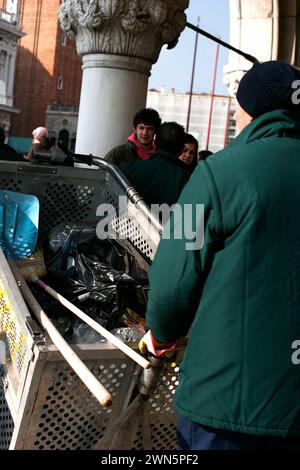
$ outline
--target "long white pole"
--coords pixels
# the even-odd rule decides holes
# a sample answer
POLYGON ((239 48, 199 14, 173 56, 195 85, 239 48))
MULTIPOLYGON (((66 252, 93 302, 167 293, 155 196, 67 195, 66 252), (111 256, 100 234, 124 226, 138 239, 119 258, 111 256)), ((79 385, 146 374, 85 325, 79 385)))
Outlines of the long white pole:
POLYGON ((42 309, 31 292, 19 270, 13 262, 9 260, 9 264, 16 280, 19 288, 26 303, 40 324, 45 330, 54 344, 67 362, 101 405, 106 408, 112 404, 112 396, 96 378, 88 368, 81 360, 65 340, 42 309))
POLYGON ((139 354, 124 343, 118 338, 111 333, 94 320, 56 291, 52 288, 46 284, 40 279, 33 276, 32 281, 47 292, 73 313, 77 316, 106 339, 132 359, 142 367, 146 369, 150 367, 149 361, 144 358, 139 354))

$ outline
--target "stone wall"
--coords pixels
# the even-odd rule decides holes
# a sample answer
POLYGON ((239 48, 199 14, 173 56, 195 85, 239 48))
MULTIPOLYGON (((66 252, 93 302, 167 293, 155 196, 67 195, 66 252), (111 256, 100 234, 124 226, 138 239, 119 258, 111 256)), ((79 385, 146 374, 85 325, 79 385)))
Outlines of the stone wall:
POLYGON ((20 42, 17 63, 15 87, 15 105, 22 111, 19 115, 13 118, 12 135, 30 137, 33 129, 40 125, 45 125, 45 115, 48 103, 56 102, 77 105, 79 104, 82 73, 81 68, 81 58, 77 55, 74 42, 68 39, 59 26, 57 15, 61 0, 21 0, 20 20, 21 26, 26 35, 20 42), (57 88, 60 81, 61 89, 57 88))

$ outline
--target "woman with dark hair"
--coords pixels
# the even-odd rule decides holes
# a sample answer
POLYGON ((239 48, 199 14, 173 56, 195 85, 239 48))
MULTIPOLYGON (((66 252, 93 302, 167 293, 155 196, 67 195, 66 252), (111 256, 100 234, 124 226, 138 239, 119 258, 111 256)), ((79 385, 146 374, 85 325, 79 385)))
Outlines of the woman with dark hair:
POLYGON ((198 148, 198 142, 194 136, 190 134, 186 133, 184 146, 182 151, 178 158, 191 168, 189 170, 193 171, 197 165, 198 161, 197 162, 198 148))

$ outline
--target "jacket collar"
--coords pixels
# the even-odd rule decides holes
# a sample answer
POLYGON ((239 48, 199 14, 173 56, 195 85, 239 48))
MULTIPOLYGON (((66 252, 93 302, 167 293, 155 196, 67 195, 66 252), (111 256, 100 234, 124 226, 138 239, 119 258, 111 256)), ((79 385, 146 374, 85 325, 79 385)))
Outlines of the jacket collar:
POLYGON ((272 137, 290 137, 300 140, 300 115, 299 111, 276 110, 265 114, 253 120, 234 140, 231 145, 234 145, 253 142, 260 139, 272 137))
POLYGON ((138 155, 141 160, 148 160, 154 153, 156 149, 154 142, 152 143, 152 147, 149 149, 144 149, 139 143, 136 137, 136 135, 137 134, 133 133, 128 137, 128 141, 133 143, 135 145, 138 155))
POLYGON ((179 166, 184 169, 188 170, 189 167, 176 156, 173 154, 169 152, 159 149, 157 149, 155 153, 152 155, 151 159, 156 158, 161 158, 165 160, 171 161, 178 166, 179 166))

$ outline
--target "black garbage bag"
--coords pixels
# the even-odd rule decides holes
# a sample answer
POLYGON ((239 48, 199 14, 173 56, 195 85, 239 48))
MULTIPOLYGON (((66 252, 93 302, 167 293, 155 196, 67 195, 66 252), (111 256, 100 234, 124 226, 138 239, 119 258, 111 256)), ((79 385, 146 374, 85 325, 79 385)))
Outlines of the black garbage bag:
POLYGON ((71 224, 60 224, 51 231, 47 240, 44 246, 44 255, 48 270, 56 274, 63 274, 72 267, 72 258, 75 255, 78 243, 83 242, 81 243, 91 240, 95 235, 95 227, 87 225, 74 224, 70 223, 71 224))
POLYGON ((147 275, 137 264, 132 254, 127 251, 114 240, 99 240, 96 236, 95 228, 82 225, 69 224, 57 227, 49 236, 49 241, 45 249, 45 260, 48 272, 48 283, 55 289, 99 323, 109 330, 133 323, 138 323, 139 318, 145 317, 148 286, 147 275), (142 274, 142 279, 135 279, 131 276, 131 272, 142 274))

